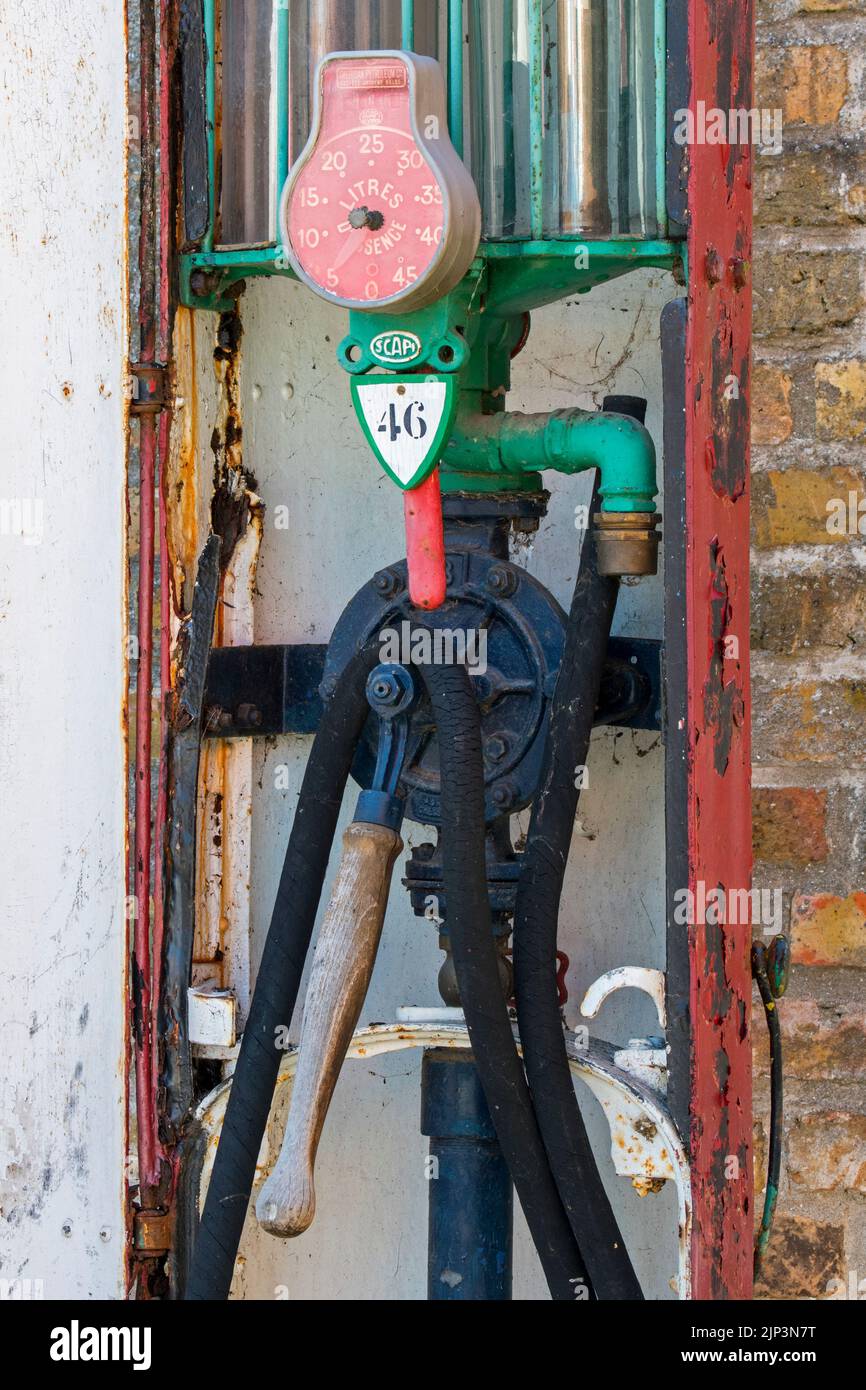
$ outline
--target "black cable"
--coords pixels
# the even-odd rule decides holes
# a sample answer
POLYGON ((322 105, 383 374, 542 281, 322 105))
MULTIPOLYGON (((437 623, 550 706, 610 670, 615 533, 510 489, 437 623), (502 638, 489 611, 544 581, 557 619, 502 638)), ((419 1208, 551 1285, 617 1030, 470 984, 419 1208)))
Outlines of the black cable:
POLYGON ((498 1138, 554 1300, 574 1300, 590 1281, 554 1183, 515 1043, 501 984, 488 895, 485 859, 485 818, 480 714, 470 679, 462 666, 422 666, 417 667, 428 690, 438 731, 442 817, 443 875, 448 927, 459 991, 478 1073, 498 1138))
MULTIPOLYGON (((592 729, 620 581, 598 574, 593 529, 585 537, 568 623, 562 662, 552 703, 543 765, 520 871, 515 913, 513 955, 518 1025, 532 1101, 559 1195, 599 1300, 641 1301, 642 1292, 597 1168, 575 1094, 558 1002, 556 957, 559 908, 579 797, 580 770, 586 767, 592 729)), ((597 480, 589 515, 599 506, 597 480)))
POLYGON ((342 800, 357 742, 369 713, 365 687, 369 673, 379 660, 378 645, 372 642, 348 663, 333 694, 325 702, 322 718, 307 763, 272 916, 234 1074, 201 1222, 196 1238, 185 1296, 186 1300, 223 1300, 227 1298, 282 1054, 277 1045, 277 1030, 290 1025, 314 926, 342 800))
MULTIPOLYGON (((781 1167, 783 1132, 783 1049, 777 1001, 787 984, 786 979, 781 987, 770 976, 766 949, 762 942, 754 942, 752 948, 752 972, 760 993, 768 1029, 771 1065, 771 1108, 765 1197, 761 1223, 755 1240, 754 1259, 754 1277, 758 1276, 771 1235, 778 1197, 781 1167), (775 992, 774 983, 780 992, 775 992)), ((787 943, 780 937, 786 952, 787 943)))

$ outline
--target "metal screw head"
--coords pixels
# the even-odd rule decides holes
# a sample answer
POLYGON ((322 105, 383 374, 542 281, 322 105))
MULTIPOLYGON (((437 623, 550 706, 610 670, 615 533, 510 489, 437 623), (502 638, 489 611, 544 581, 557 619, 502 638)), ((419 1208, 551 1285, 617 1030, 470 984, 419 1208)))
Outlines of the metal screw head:
POLYGON ((262 720, 262 712, 256 705, 245 703, 238 707, 237 717, 240 724, 249 725, 255 727, 261 724, 262 720))
POLYGON ((386 598, 391 598, 397 595, 403 588, 403 580, 397 572, 391 569, 385 569, 378 572, 373 578, 372 584, 377 593, 386 598))
POLYGON ((500 597, 505 597, 514 593, 518 584, 517 576, 513 569, 500 565, 494 565, 487 575, 487 586, 489 591, 500 597))
POLYGON ((384 702, 396 699, 399 693, 399 687, 393 674, 374 673, 370 680, 368 688, 370 695, 378 701, 384 702))
POLYGON ((100 1239, 105 1243, 109 1242, 111 1238, 111 1227, 105 1225, 100 1228, 99 1235, 100 1239))
POLYGON ((505 811, 513 804, 515 797, 515 793, 513 785, 509 780, 503 780, 496 783, 492 789, 491 795, 493 802, 500 810, 505 811))
POLYGON ((366 691, 368 702, 373 710, 382 718, 390 718, 408 709, 414 701, 415 688, 412 674, 403 667, 383 662, 373 670, 367 680, 366 691))
POLYGON ((484 753, 486 758, 492 762, 499 762, 505 757, 508 749, 508 745, 506 739, 501 735, 496 734, 489 737, 486 741, 484 747, 484 753))
POLYGON ((62 1224, 61 1229, 62 1235, 66 1238, 70 1238, 72 1234, 73 1226, 71 1219, 67 1218, 62 1224))

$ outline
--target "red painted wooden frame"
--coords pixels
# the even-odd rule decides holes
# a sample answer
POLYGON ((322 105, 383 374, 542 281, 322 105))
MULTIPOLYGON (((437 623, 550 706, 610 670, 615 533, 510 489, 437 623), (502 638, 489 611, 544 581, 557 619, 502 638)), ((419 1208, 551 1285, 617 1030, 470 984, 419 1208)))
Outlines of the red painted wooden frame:
MULTIPOLYGON (((670 645, 670 681, 679 665, 684 686, 668 752, 669 996, 672 1006, 671 1042, 681 1058, 672 1062, 672 1106, 690 1141, 694 1214, 692 1249, 693 1297, 701 1300, 751 1297, 754 1223, 751 1141, 751 928, 745 895, 751 884, 749 637, 749 394, 751 319, 752 151, 748 131, 728 132, 729 144, 690 143, 672 158, 674 196, 688 235, 688 298, 667 310, 666 383, 674 398, 667 402, 666 445, 675 449, 666 469, 675 526, 678 505, 685 544, 672 539, 666 599, 666 640, 670 645), (687 886, 698 910, 691 926, 677 925, 671 910, 673 894, 687 886), (727 913, 701 912, 706 895, 724 889, 727 913), (672 356, 678 336, 685 361, 685 372, 672 356), (677 434, 685 469, 677 470, 677 434)), ((691 111, 749 112, 753 106, 754 0, 680 0, 685 42, 686 92, 681 74, 672 84, 691 111)))

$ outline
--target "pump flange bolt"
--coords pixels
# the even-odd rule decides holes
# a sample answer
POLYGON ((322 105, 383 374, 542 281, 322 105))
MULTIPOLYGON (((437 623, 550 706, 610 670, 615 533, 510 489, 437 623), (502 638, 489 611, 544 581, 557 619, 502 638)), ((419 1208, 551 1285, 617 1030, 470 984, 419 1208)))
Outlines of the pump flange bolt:
POLYGON ((393 598, 403 590, 403 581, 400 575, 393 569, 384 569, 375 575, 372 582, 377 593, 384 598, 393 598))
POLYGON ((513 569, 500 565, 495 565, 490 570, 486 580, 488 590, 499 597, 507 597, 513 594, 517 588, 518 578, 513 569))
POLYGON ((601 575, 625 577, 655 575, 658 568, 659 530, 660 514, 645 512, 601 512, 594 515, 598 570, 601 575))
POLYGON ((500 762, 505 757, 508 750, 508 745, 506 739, 501 735, 491 735, 486 741, 484 747, 484 754, 486 759, 491 762, 500 762))
POLYGON ((494 785, 491 794, 492 800, 497 809, 504 812, 512 806, 515 800, 515 789, 513 783, 509 780, 501 780, 494 785))

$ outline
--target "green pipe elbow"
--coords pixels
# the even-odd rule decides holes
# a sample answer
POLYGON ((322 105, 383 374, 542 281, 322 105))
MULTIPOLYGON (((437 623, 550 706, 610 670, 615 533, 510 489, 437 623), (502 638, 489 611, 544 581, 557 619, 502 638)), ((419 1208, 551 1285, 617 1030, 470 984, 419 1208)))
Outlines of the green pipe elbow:
POLYGON ((507 488, 512 477, 550 468, 568 475, 596 467, 599 471, 603 512, 654 512, 657 492, 655 447, 651 435, 641 423, 629 416, 570 408, 547 414, 498 413, 486 415, 476 411, 459 414, 442 460, 443 484, 447 487, 447 473, 458 472, 462 475, 461 487, 470 488, 469 474, 503 474, 501 486, 507 488))

